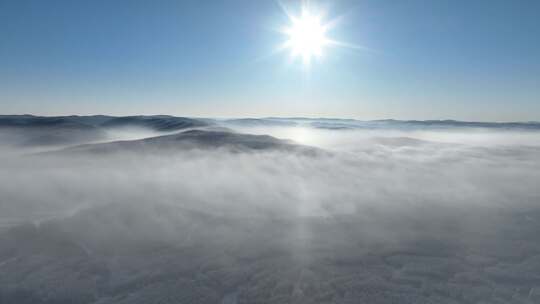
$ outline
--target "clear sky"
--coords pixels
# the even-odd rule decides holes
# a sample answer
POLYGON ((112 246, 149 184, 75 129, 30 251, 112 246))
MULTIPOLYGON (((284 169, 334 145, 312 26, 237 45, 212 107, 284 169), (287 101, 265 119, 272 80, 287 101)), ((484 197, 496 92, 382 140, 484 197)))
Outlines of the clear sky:
POLYGON ((276 51, 288 38, 279 30, 291 23, 282 7, 294 14, 299 14, 299 1, 255 0, 162 0, 0 0, 0 114, 26 113, 48 115, 81 114, 166 114, 203 117, 317 116, 368 119, 392 118, 401 119, 450 119, 490 121, 540 120, 540 0, 400 0, 312 1, 310 5, 325 13, 323 19, 336 21, 327 33, 327 37, 363 48, 325 47, 322 55, 307 66, 300 60, 292 59, 289 51, 276 51))

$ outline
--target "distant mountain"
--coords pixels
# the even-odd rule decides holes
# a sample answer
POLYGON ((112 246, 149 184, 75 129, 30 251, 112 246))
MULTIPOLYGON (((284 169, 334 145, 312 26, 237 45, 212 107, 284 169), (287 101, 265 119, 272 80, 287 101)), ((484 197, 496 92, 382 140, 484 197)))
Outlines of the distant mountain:
POLYGON ((278 126, 295 126, 299 124, 295 122, 287 120, 283 120, 271 118, 244 118, 240 119, 231 119, 221 122, 226 125, 240 126, 251 127, 278 126))
POLYGON ((157 115, 155 116, 137 116, 115 117, 103 122, 101 126, 106 128, 125 127, 139 127, 148 128, 157 131, 174 131, 189 128, 209 126, 209 122, 190 118, 161 115, 157 115))
POLYGON ((423 121, 417 120, 375 120, 367 121, 344 119, 345 120, 335 119, 302 119, 302 121, 307 121, 309 125, 316 128, 336 130, 343 129, 398 129, 402 130, 417 129, 442 129, 467 128, 505 130, 540 130, 540 122, 471 122, 451 120, 427 120, 423 121))
POLYGON ((463 128, 494 129, 501 130, 540 130, 540 122, 531 121, 529 122, 477 122, 450 120, 397 120, 393 119, 373 120, 339 119, 341 118, 316 118, 294 117, 285 118, 273 117, 257 118, 232 119, 221 121, 216 121, 216 123, 231 126, 249 127, 276 126, 308 126, 320 129, 338 130, 357 129, 436 129, 463 128))
POLYGON ((61 116, 47 117, 28 115, 0 115, 0 139, 3 145, 28 146, 72 145, 105 140, 109 139, 107 133, 109 130, 117 128, 142 128, 160 132, 171 132, 190 128, 203 127, 211 125, 210 121, 205 121, 189 118, 159 115, 153 116, 137 116, 117 117, 101 115, 87 116, 61 116))
POLYGON ((413 120, 408 121, 393 121, 394 123, 414 126, 435 127, 451 127, 481 128, 492 129, 521 129, 540 130, 540 122, 471 122, 451 120, 427 120, 423 121, 413 120))
POLYGON ((0 129, 8 127, 29 128, 63 128, 76 129, 136 127, 146 128, 156 131, 167 132, 215 125, 255 127, 274 126, 291 126, 308 125, 316 128, 331 129, 358 129, 365 128, 369 129, 388 128, 469 128, 533 130, 540 130, 540 122, 477 122, 450 120, 397 120, 391 119, 362 121, 364 120, 329 118, 305 118, 301 117, 283 118, 274 117, 260 118, 246 118, 221 120, 211 119, 198 119, 165 115, 146 115, 117 117, 103 115, 83 116, 59 116, 47 117, 28 115, 0 115, 0 129))
POLYGON ((0 128, 10 127, 29 128, 48 128, 91 129, 95 128, 95 125, 87 123, 93 119, 106 119, 104 115, 103 118, 98 118, 94 116, 87 116, 83 117, 79 116, 61 116, 45 117, 29 115, 0 115, 0 128))
MULTIPOLYGON (((165 115, 135 116, 116 117, 103 115, 83 116, 58 116, 46 117, 30 115, 0 115, 0 143, 4 146, 24 146, 29 147, 63 145, 77 145, 94 142, 112 140, 109 132, 118 129, 146 129, 155 132, 169 133, 188 129, 229 127, 234 129, 236 127, 295 127, 300 126, 331 130, 354 130, 358 129, 377 130, 445 130, 465 128, 492 130, 540 131, 540 122, 471 122, 451 120, 395 120, 391 119, 364 121, 352 119, 320 118, 278 118, 274 117, 262 118, 250 118, 221 120, 215 119, 198 119, 165 115)), ((220 140, 239 140, 232 135, 205 139, 211 136, 207 134, 199 138, 198 145, 207 145, 202 140, 212 141, 217 140, 214 146, 223 144, 220 140)), ((251 150, 263 143, 249 140, 251 150)), ((235 145, 240 146, 237 141, 235 145)))
POLYGON ((83 122, 100 118, 94 117, 86 117, 82 119, 73 116, 43 117, 28 115, 2 115, 0 118, 0 138, 3 145, 24 146, 43 146, 56 145, 77 144, 104 139, 106 136, 105 132, 95 125, 83 122))
POLYGON ((321 129, 336 130, 341 130, 354 129, 361 128, 362 126, 355 123, 337 122, 326 122, 316 121, 310 123, 310 126, 321 129))
POLYGON ((201 120, 183 117, 178 117, 166 115, 157 115, 143 116, 145 115, 119 117, 102 115, 84 116, 70 115, 72 116, 50 116, 46 117, 42 116, 26 115, 0 115, 0 127, 63 127, 80 128, 103 127, 145 127, 160 131, 166 131, 177 130, 192 127, 208 126, 211 123, 207 120, 201 120))
POLYGON ((99 153, 109 153, 119 151, 144 152, 157 152, 174 150, 207 149, 225 148, 233 151, 280 150, 293 150, 307 152, 314 152, 318 149, 305 146, 298 145, 286 140, 279 139, 266 135, 255 135, 238 133, 225 131, 203 130, 189 130, 183 132, 137 140, 125 141, 119 141, 97 144, 87 144, 68 148, 60 151, 64 153, 76 153, 80 152, 99 153))

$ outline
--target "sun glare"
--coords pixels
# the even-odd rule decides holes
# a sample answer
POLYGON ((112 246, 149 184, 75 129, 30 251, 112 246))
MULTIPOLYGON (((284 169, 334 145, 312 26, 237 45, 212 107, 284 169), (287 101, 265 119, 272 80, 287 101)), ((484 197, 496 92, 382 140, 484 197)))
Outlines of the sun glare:
POLYGON ((321 18, 306 9, 303 9, 302 14, 297 17, 291 16, 291 23, 290 27, 286 28, 284 32, 288 37, 285 47, 290 50, 293 57, 301 57, 304 63, 305 64, 309 64, 313 57, 321 57, 324 46, 328 44, 329 40, 326 36, 327 26, 321 23, 321 18))

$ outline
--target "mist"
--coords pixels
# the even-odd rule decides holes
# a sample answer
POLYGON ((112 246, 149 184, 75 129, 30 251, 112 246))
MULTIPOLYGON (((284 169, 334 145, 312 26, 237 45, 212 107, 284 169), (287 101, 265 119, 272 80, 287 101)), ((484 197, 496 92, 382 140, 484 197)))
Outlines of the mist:
POLYGON ((399 293, 410 294, 412 303, 429 298, 445 304, 460 299, 468 303, 483 299, 511 299, 523 293, 526 300, 536 295, 537 278, 535 272, 540 246, 534 233, 539 229, 540 132, 465 128, 409 130, 398 129, 332 130, 303 126, 240 127, 219 123, 202 130, 212 135, 212 145, 191 139, 208 134, 131 129, 106 133, 105 139, 84 144, 48 145, 46 150, 20 148, 21 153, 3 152, 0 176, 0 230, 3 234, 0 244, 0 281, 4 298, 14 300, 22 292, 31 299, 43 299, 46 286, 61 294, 48 297, 50 304, 59 299, 75 299, 79 302, 118 303, 123 298, 143 302, 148 292, 193 284, 209 295, 208 304, 233 299, 239 303, 270 302, 266 282, 282 281, 285 286, 281 296, 288 301, 300 301, 296 289, 302 289, 306 303, 332 302, 343 303, 349 298, 376 299, 361 290, 388 289, 379 297, 388 303, 399 293), (73 281, 73 294, 64 294, 61 287, 48 285, 58 274, 73 276, 75 269, 58 260, 59 256, 75 259, 93 269, 73 281), (338 279, 365 286, 346 291, 346 285, 329 283, 338 279), (32 268, 38 258, 54 264, 48 268, 32 268), (471 279, 478 285, 474 295, 469 287, 471 279), (271 135, 275 137, 249 137, 246 133, 271 135), (33 276, 24 276, 14 269, 25 269, 33 276), (504 295, 493 294, 493 289, 508 290, 504 295), (210 276, 219 274, 218 282, 210 283, 210 276), (457 295, 441 292, 452 287, 457 295), (363 277, 350 277, 353 270, 363 277), (181 263, 192 263, 198 271, 181 263), (182 144, 189 133, 189 145, 182 144), (167 135, 154 141, 155 135, 167 135))

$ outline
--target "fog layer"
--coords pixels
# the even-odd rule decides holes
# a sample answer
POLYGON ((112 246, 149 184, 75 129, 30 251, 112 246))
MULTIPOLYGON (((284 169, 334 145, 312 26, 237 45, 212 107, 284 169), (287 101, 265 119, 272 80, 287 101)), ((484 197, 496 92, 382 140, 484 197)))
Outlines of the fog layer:
POLYGON ((202 303, 349 303, 365 301, 379 303, 431 303, 479 303, 483 301, 532 301, 539 298, 540 246, 536 233, 540 232, 540 131, 466 128, 424 129, 322 129, 307 125, 250 126, 218 122, 212 128, 196 132, 147 129, 141 134, 126 128, 122 133, 106 133, 127 140, 99 146, 93 143, 82 146, 51 145, 44 154, 11 148, 1 156, 0 185, 0 287, 5 301, 26 297, 37 303, 71 298, 81 303, 149 302, 155 296, 183 290, 170 301, 202 303), (69 293, 56 281, 57 276, 73 277, 69 293), (275 137, 254 137, 242 133, 269 134, 275 137), (174 134, 148 140, 148 135, 174 134))

